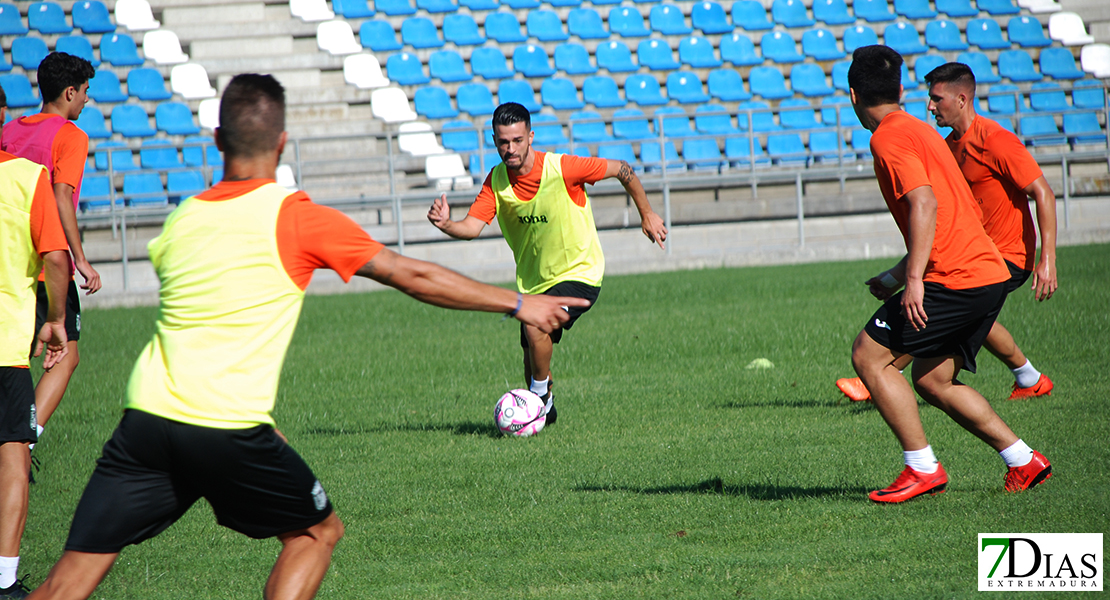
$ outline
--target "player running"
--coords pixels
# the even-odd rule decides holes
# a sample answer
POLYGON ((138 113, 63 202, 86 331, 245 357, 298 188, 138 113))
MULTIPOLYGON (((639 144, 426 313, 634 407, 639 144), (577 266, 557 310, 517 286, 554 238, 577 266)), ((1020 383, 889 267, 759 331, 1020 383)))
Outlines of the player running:
MULTIPOLYGON (((276 431, 271 417, 283 361, 299 316, 305 290, 316 268, 330 268, 347 281, 354 275, 370 278, 431 304, 449 308, 507 313, 541 331, 552 331, 568 318, 562 307, 584 308, 589 302, 578 298, 531 296, 479 283, 433 264, 404 257, 384 248, 341 212, 314 204, 303 192, 292 193, 275 183, 277 166, 286 142, 284 89, 272 76, 251 74, 234 77, 223 93, 216 139, 226 164, 223 182, 181 203, 167 219, 161 234, 149 244, 150 257, 160 281, 160 315, 154 337, 137 359, 129 382, 124 416, 102 454, 78 505, 62 557, 30 599, 86 599, 106 575, 122 548, 156 536, 177 520, 202 496, 209 502, 220 524, 254 538, 277 537, 283 546, 264 589, 264 599, 305 599, 313 597, 329 566, 333 549, 344 531, 323 488, 307 465, 276 431)), ((336 343, 350 343, 337 328, 336 343)))
POLYGON ((1038 484, 1052 474, 1048 460, 1019 439, 978 392, 956 380, 961 368, 974 373, 976 355, 1003 304, 1009 272, 1000 253, 983 229, 973 196, 952 154, 930 126, 900 110, 902 56, 886 46, 867 46, 855 50, 848 74, 851 102, 863 126, 873 132, 871 147, 879 188, 906 242, 908 254, 885 274, 905 284, 905 289, 889 298, 857 336, 852 349, 853 366, 871 394, 874 403, 903 448, 906 467, 892 485, 868 495, 875 502, 901 502, 923 494, 943 492, 949 480, 925 436, 914 393, 895 363, 906 354, 915 356, 911 372, 914 388, 922 397, 999 452, 1008 467, 1004 483, 1006 491, 1020 491, 1038 484))
MULTIPOLYGON (((667 231, 661 218, 653 212, 640 181, 627 162, 536 151, 531 146, 534 135, 530 128, 530 115, 526 108, 516 103, 504 103, 493 114, 493 141, 503 163, 492 168, 465 219, 452 222, 445 194, 435 200, 428 213, 429 221, 451 237, 466 240, 475 239, 495 217, 516 261, 516 282, 520 292, 580 297, 595 302, 600 292, 604 270, 604 259, 585 186, 604 179, 617 178, 639 210, 644 234, 663 249, 667 231)), ((524 357, 525 383, 546 402, 547 426, 554 424, 557 418, 551 387, 551 364, 554 344, 559 343, 564 329, 570 328, 587 309, 568 308, 570 319, 551 334, 522 323, 520 340, 524 357)))
MULTIPOLYGON (((925 80, 930 86, 929 110, 933 112, 938 126, 953 128, 946 140, 982 211, 984 228, 1004 258, 1011 275, 1006 291, 1007 295, 1020 288, 1031 276, 1034 295, 1039 302, 1050 298, 1057 287, 1055 260, 1056 238, 1056 204, 1055 197, 1038 164, 1018 138, 995 122, 976 114, 975 77, 968 65, 953 62, 941 65, 926 75, 925 80), (1042 248, 1040 261, 1034 266, 1037 238, 1029 205, 1030 196, 1035 200, 1042 248)), ((1010 400, 1049 395, 1054 387, 1052 381, 1036 369, 1017 345, 1008 330, 996 321, 984 342, 984 347, 1008 366, 1015 378, 1010 400)), ((867 401, 871 396, 858 378, 837 380, 837 387, 854 401, 867 401)), ((866 282, 882 301, 900 287, 900 281, 891 286, 884 285, 881 277, 866 282)), ((900 359, 899 368, 904 368, 912 358, 907 356, 900 359)))

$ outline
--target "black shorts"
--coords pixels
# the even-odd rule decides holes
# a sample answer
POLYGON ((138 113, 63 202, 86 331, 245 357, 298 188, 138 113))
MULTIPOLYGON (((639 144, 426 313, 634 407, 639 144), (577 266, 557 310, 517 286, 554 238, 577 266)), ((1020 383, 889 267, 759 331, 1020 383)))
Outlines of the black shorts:
POLYGON ((261 539, 314 526, 332 514, 332 506, 318 480, 300 456, 276 435, 272 426, 262 425, 247 429, 226 430, 183 424, 136 410, 127 410, 113 435, 107 443, 77 507, 65 549, 91 553, 117 553, 124 547, 156 536, 181 517, 202 496, 211 504, 219 524, 251 537, 261 539))
MULTIPOLYGON (((67 288, 65 327, 68 341, 78 341, 80 337, 81 321, 81 307, 80 294, 76 282, 71 280, 67 288)), ((39 332, 45 323, 49 308, 49 299, 44 282, 39 281, 37 285, 37 292, 36 319, 32 342, 31 352, 33 353, 35 341, 39 332)))
POLYGON ((1005 259, 1006 265, 1010 273, 1011 277, 1005 284, 1005 293, 1007 296, 1022 287, 1031 275, 1031 271, 1027 271, 1005 259))
MULTIPOLYGON (((556 284, 542 293, 543 295, 572 297, 588 299, 591 305, 585 308, 577 307, 570 307, 566 308, 570 318, 561 328, 552 332, 550 336, 553 343, 558 344, 561 340, 563 330, 569 330, 577 319, 592 308, 600 294, 601 288, 576 281, 565 281, 556 284)), ((528 349, 528 343, 524 323, 520 324, 520 340, 522 348, 528 349)))
POLYGON ((955 356, 963 358, 963 368, 974 374, 976 367, 975 358, 1004 303, 1006 282, 963 290, 952 290, 935 283, 925 282, 923 308, 928 319, 926 327, 918 332, 901 313, 902 291, 894 295, 874 314, 864 329, 871 338, 888 349, 920 358, 955 356))
POLYGON ((29 368, 13 367, 0 367, 0 444, 11 442, 37 442, 37 422, 35 410, 35 393, 33 380, 29 368))

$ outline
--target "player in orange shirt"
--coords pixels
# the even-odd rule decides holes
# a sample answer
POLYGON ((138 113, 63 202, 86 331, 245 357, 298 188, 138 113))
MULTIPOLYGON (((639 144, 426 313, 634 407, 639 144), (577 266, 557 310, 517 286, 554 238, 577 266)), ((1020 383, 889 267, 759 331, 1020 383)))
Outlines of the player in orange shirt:
POLYGON ((878 279, 894 280, 895 285, 872 284, 872 289, 906 287, 888 299, 857 336, 852 349, 853 366, 873 397, 873 402, 903 448, 905 468, 891 486, 868 495, 875 502, 901 502, 923 494, 943 492, 949 480, 925 436, 913 390, 1000 453, 1008 468, 1003 486, 1009 491, 1020 491, 1036 485, 1051 475, 1049 461, 1018 438, 979 393, 956 379, 962 368, 974 373, 976 355, 1003 304, 1005 283, 1011 277, 999 252, 982 227, 973 195, 950 151, 931 127, 900 110, 902 56, 886 46, 867 46, 855 50, 848 76, 852 104, 863 126, 872 131, 871 146, 879 188, 905 240, 908 254, 878 279), (911 389, 895 363, 906 354, 914 357, 911 389))
MULTIPOLYGON (((1055 197, 1038 164, 1018 138, 993 121, 977 115, 975 109, 975 78, 970 68, 962 63, 947 63, 931 71, 925 78, 930 87, 929 109, 933 112, 939 126, 953 128, 947 142, 982 211, 984 228, 1006 261, 1011 277, 1007 285, 1007 295, 1018 289, 1032 276, 1032 289, 1037 300, 1042 301, 1051 297, 1057 287, 1055 260, 1056 222, 1055 197), (1036 251, 1036 235, 1029 207, 1029 197, 1035 200, 1042 243, 1041 260, 1034 266, 1036 251)), ((984 347, 1005 364, 1016 378, 1010 400, 1051 394, 1053 382, 1033 367, 1004 326, 996 322, 984 342, 984 347)), ((858 378, 837 380, 837 386, 854 401, 868 400, 871 396, 858 378)), ((907 355, 898 364, 903 369, 910 361, 907 355)))

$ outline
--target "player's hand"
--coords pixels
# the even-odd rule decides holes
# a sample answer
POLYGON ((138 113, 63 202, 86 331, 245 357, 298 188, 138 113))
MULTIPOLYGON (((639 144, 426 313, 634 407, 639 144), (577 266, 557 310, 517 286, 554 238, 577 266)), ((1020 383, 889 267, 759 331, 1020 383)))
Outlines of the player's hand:
POLYGON ((587 307, 591 304, 588 300, 581 298, 523 294, 520 308, 514 318, 524 323, 538 328, 545 333, 549 334, 561 327, 570 317, 565 307, 587 307))
POLYGON ((446 198, 446 193, 435 199, 428 213, 427 217, 430 222, 440 230, 445 230, 450 222, 451 211, 446 198))
POLYGON ((919 280, 906 282, 906 287, 901 299, 902 313, 907 320, 918 331, 925 328, 928 318, 923 307, 924 291, 923 282, 919 280))
POLYGON ((37 357, 42 354, 45 345, 46 351, 43 364, 44 370, 49 371, 68 354, 67 338, 64 323, 46 322, 38 333, 33 356, 37 357))
POLYGON ((1057 278, 1054 260, 1050 259, 1046 260, 1042 257, 1041 262, 1035 266, 1032 276, 1032 283, 1031 287, 1037 300, 1042 301, 1051 298, 1057 288, 1057 278))
POLYGON ((86 295, 95 293, 101 289, 102 285, 99 273, 95 270, 87 260, 79 262, 75 262, 75 267, 85 280, 80 286, 80 288, 86 290, 86 295))
POLYGON ((641 214, 642 230, 646 237, 653 242, 657 243, 661 249, 665 249, 665 243, 668 233, 663 220, 659 215, 651 211, 646 216, 641 214))
POLYGON ((889 299, 900 286, 888 287, 883 283, 883 277, 890 272, 884 272, 867 280, 865 283, 869 288, 870 293, 877 299, 884 302, 889 299))

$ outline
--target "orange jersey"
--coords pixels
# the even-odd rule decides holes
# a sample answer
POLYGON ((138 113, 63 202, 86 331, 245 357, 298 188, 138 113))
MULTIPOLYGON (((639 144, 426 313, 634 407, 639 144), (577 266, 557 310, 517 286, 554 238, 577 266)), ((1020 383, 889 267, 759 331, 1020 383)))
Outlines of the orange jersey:
MULTIPOLYGON (((382 249, 383 245, 373 239, 351 219, 340 211, 313 203, 305 192, 294 192, 284 199, 278 215, 276 233, 278 250, 283 266, 290 277, 302 290, 306 289, 315 270, 319 268, 328 268, 335 271, 346 282, 382 249)), ((238 197, 274 180, 253 179, 244 181, 222 182, 195 197, 200 200, 219 201, 238 197)))
POLYGON ((1010 276, 1002 257, 982 226, 979 210, 960 169, 944 141, 930 126, 902 111, 896 111, 885 116, 871 138, 871 150, 874 157, 874 168, 882 194, 904 238, 909 236, 910 205, 903 199, 907 193, 921 187, 930 186, 937 202, 936 228, 933 243, 923 281, 933 282, 955 290, 982 287, 1007 280, 1010 276))
MULTIPOLYGON (((580 207, 585 207, 586 203, 585 185, 595 183, 603 178, 608 167, 608 160, 590 157, 581 157, 567 154, 562 157, 561 167, 566 188, 573 202, 580 207)), ((530 172, 522 177, 516 177, 509 171, 509 177, 513 192, 518 199, 526 202, 534 198, 539 189, 544 161, 547 153, 533 150, 536 159, 530 172)), ((489 224, 496 215, 496 201, 492 186, 492 171, 487 177, 476 199, 467 213, 489 224)))
POLYGON ((952 133, 946 140, 982 212, 984 228, 1005 259, 1029 272, 1034 268, 1036 236, 1028 195, 1023 190, 1043 175, 1041 168, 1016 135, 1008 131, 992 120, 977 115, 968 131, 957 140, 952 133))
MULTIPOLYGON (((29 215, 31 239, 36 250, 40 256, 53 251, 68 251, 68 244, 59 218, 57 206, 51 185, 45 171, 42 171, 36 185, 29 215)), ((19 158, 9 153, 0 151, 0 163, 19 158)))

